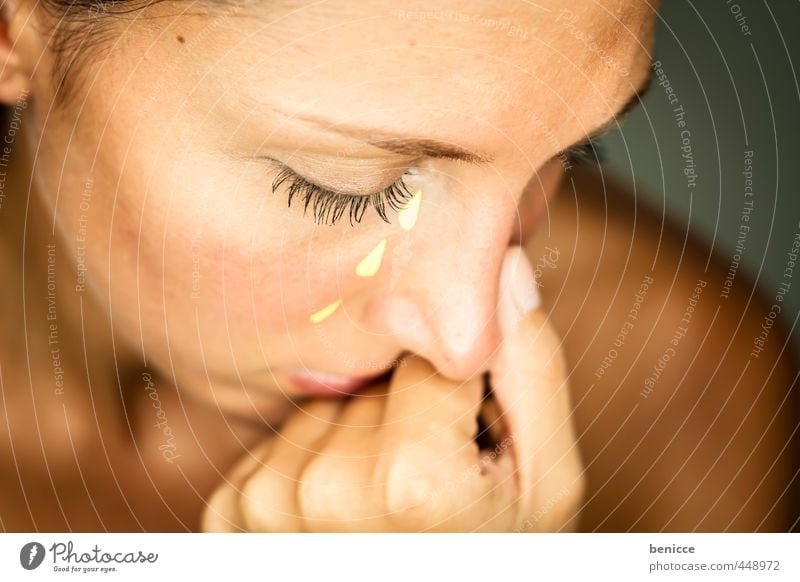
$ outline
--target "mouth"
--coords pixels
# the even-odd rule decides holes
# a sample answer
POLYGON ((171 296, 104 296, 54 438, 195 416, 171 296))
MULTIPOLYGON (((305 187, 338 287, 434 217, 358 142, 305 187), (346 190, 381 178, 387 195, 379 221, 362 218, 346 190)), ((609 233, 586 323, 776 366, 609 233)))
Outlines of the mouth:
POLYGON ((311 396, 340 397, 351 395, 368 387, 384 381, 388 381, 391 376, 392 370, 391 368, 383 372, 368 376, 355 377, 308 369, 295 369, 287 372, 287 376, 290 383, 296 390, 305 395, 311 396))

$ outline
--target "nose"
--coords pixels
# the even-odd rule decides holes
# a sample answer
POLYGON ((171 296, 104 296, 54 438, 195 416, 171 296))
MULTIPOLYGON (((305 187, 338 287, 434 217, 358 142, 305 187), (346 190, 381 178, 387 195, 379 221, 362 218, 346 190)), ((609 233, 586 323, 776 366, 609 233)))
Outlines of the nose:
POLYGON ((385 338, 393 340, 399 353, 409 351, 428 359, 442 375, 456 381, 465 381, 486 370, 499 347, 501 339, 496 313, 500 267, 509 239, 508 228, 494 229, 485 215, 482 220, 462 221, 454 238, 439 229, 435 237, 429 237, 393 254, 391 259, 389 289, 371 304, 369 312, 373 325, 377 324, 385 338), (504 234, 491 235, 493 230, 504 234))

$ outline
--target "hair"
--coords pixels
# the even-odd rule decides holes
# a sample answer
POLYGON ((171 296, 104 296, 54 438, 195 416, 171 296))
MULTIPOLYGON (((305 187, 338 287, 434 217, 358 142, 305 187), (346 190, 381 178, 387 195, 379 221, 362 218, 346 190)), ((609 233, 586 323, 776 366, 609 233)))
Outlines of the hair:
POLYGON ((55 85, 55 103, 64 103, 74 94, 75 86, 71 79, 74 75, 74 71, 83 69, 88 58, 110 42, 114 38, 115 24, 150 6, 168 0, 25 0, 35 3, 35 7, 40 9, 43 25, 47 28, 41 33, 49 39, 48 45, 54 57, 53 64, 53 74, 55 85))

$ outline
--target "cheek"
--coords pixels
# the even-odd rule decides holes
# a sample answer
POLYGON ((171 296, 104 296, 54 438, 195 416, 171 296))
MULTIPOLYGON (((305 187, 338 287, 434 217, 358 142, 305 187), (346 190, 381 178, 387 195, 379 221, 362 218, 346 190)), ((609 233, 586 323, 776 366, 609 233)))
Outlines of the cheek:
POLYGON ((236 168, 237 186, 223 205, 206 218, 210 223, 211 238, 216 241, 215 255, 221 261, 215 265, 224 283, 226 302, 236 297, 236 304, 230 307, 242 320, 255 321, 259 328, 274 333, 301 335, 310 330, 316 322, 313 315, 338 302, 340 307, 350 299, 374 287, 380 271, 385 270, 387 240, 398 230, 396 225, 387 225, 371 214, 353 229, 345 218, 335 226, 315 223, 311 210, 304 216, 302 200, 295 199, 291 208, 287 204, 287 194, 279 190, 273 193, 269 185, 272 177, 262 167, 245 169, 236 168))
MULTIPOLYGON (((261 240, 255 250, 243 249, 238 259, 241 269, 237 277, 232 277, 228 284, 235 285, 235 279, 245 282, 254 289, 248 301, 261 329, 279 330, 284 333, 300 336, 339 310, 355 308, 354 298, 363 296, 379 278, 370 276, 383 267, 385 243, 379 245, 380 236, 352 236, 356 231, 350 231, 351 236, 346 235, 347 229, 330 229, 324 226, 316 227, 309 236, 298 236, 289 225, 280 225, 280 220, 266 221, 285 235, 279 240, 261 240)), ((300 230, 307 230, 307 225, 298 225, 300 230)))
MULTIPOLYGON (((303 217, 302 206, 288 208, 283 194, 270 192, 262 175, 199 157, 191 166, 162 174, 178 176, 177 184, 169 195, 170 185, 153 183, 141 240, 145 248, 142 253, 147 278, 157 281, 163 275, 170 320, 185 327, 196 329, 195 317, 244 342, 267 344, 284 343, 287 335, 299 339, 313 330, 311 315, 339 300, 343 302, 369 288, 373 280, 356 273, 356 266, 369 267, 364 260, 387 234, 375 221, 357 227, 316 225, 311 217, 303 217)), ((382 262, 373 253, 372 267, 382 262)))
MULTIPOLYGON (((345 352, 353 346, 340 343, 338 337, 352 337, 355 327, 359 329, 363 302, 374 293, 380 293, 381 277, 367 278, 358 276, 354 270, 373 245, 361 241, 348 243, 322 227, 310 237, 297 236, 276 216, 266 217, 258 231, 234 230, 219 231, 210 226, 202 241, 203 248, 193 267, 197 272, 196 299, 190 300, 191 310, 182 312, 180 325, 195 330, 195 316, 202 321, 202 340, 205 345, 215 345, 217 353, 233 352, 241 370, 258 369, 264 360, 279 366, 309 357, 329 357, 332 345, 345 352), (283 233, 283 237, 263 233, 283 233)), ((183 297, 192 292, 184 272, 176 275, 184 289, 183 297)), ((170 320, 175 321, 176 314, 187 301, 178 299, 170 320)))

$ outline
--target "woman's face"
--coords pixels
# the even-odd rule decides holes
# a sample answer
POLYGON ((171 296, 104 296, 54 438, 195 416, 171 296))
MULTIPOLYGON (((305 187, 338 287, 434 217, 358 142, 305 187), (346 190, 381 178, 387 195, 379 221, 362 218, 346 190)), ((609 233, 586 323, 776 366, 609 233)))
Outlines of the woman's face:
POLYGON ((70 100, 49 111, 53 80, 45 66, 37 70, 25 124, 34 129, 39 189, 56 218, 62 257, 73 257, 77 271, 75 292, 98 298, 110 311, 120 344, 147 357, 148 366, 175 377, 181 387, 241 410, 279 393, 302 394, 288 376, 294 368, 360 377, 384 373, 406 350, 421 354, 452 379, 465 378, 484 370, 500 339, 495 317, 500 260, 509 244, 524 237, 564 170, 557 154, 607 122, 647 79, 653 8, 638 2, 559 2, 460 3, 392 2, 290 2, 266 1, 222 3, 201 14, 194 3, 166 2, 114 23, 107 50, 87 45, 70 81, 74 89, 70 100), (371 204, 351 227, 350 212, 360 213, 358 197, 385 191, 386 223, 371 204), (341 196, 317 195, 291 176, 272 189, 283 168, 341 196), (412 206, 400 178, 419 209, 406 211, 402 226, 386 198, 394 194, 398 206, 412 206), (336 225, 328 224, 335 210, 342 214, 336 225), (299 185, 288 207, 290 184, 299 185))

